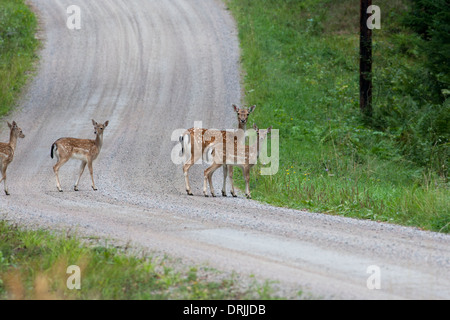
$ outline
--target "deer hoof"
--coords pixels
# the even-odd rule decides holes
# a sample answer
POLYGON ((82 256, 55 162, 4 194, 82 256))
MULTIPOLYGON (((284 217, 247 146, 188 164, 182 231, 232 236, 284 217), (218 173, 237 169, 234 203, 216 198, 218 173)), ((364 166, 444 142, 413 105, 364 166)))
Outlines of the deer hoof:
POLYGON ((74 191, 79 191, 78 187, 76 186, 74 186, 74 191))
POLYGON ((5 194, 8 196, 11 194, 7 191, 5 191, 5 194))

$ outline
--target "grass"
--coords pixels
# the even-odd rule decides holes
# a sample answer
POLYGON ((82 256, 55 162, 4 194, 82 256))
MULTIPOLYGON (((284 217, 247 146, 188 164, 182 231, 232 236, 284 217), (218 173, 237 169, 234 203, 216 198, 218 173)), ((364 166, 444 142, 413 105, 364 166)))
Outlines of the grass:
POLYGON ((447 179, 448 147, 443 146, 440 154, 432 153, 426 162, 418 163, 413 156, 430 147, 424 144, 399 143, 408 138, 408 128, 404 129, 408 122, 413 122, 423 110, 410 108, 409 113, 395 113, 405 99, 404 87, 408 85, 416 90, 424 89, 417 82, 420 66, 416 52, 417 36, 402 27, 400 20, 402 10, 408 7, 408 1, 378 1, 382 14, 382 30, 374 30, 374 123, 369 123, 359 114, 359 40, 358 35, 359 5, 356 1, 300 0, 228 0, 227 4, 237 21, 242 51, 243 81, 245 88, 245 102, 250 105, 256 104, 257 108, 250 121, 261 127, 273 126, 280 131, 280 170, 275 176, 261 176, 257 167, 253 172, 251 186, 253 198, 275 205, 400 224, 446 233, 450 232, 450 198, 447 179), (401 124, 381 130, 382 112, 405 118, 401 124))
POLYGON ((0 3, 0 117, 9 112, 19 96, 23 87, 26 83, 29 74, 37 57, 35 51, 39 42, 35 39, 35 35, 37 28, 37 21, 34 15, 29 8, 25 5, 23 0, 2 0, 0 3))
POLYGON ((26 231, 0 220, 0 299, 69 299, 134 300, 165 299, 188 300, 213 300, 272 299, 277 298, 269 282, 259 283, 254 279, 248 279, 247 286, 243 285, 243 278, 239 278, 235 275, 223 275, 219 271, 204 267, 182 266, 168 257, 154 258, 144 253, 138 254, 127 247, 117 247, 101 244, 99 240, 91 240, 89 245, 82 239, 67 234, 57 235, 44 231, 26 231), (67 288, 67 281, 71 273, 67 274, 67 268, 72 265, 80 266, 80 280, 81 290, 67 288))

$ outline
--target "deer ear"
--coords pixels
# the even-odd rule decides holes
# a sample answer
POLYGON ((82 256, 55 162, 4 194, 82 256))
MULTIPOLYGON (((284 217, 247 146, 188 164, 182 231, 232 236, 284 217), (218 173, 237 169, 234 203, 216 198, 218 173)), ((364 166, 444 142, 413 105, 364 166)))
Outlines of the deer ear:
POLYGON ((12 124, 8 122, 7 123, 9 128, 12 128, 12 124))
POLYGON ((234 104, 232 105, 235 112, 239 112, 239 108, 234 104))
POLYGON ((104 127, 107 127, 109 123, 109 120, 104 123, 104 127))
POLYGON ((255 131, 258 131, 259 130, 256 124, 253 124, 253 127, 255 131))
POLYGON ((249 108, 249 113, 252 113, 256 107, 256 105, 254 105, 249 108))
POLYGON ((267 130, 268 134, 269 132, 270 134, 273 127, 271 125, 267 130))
POLYGON ((97 124, 97 122, 93 119, 92 118, 92 123, 95 127, 97 124))

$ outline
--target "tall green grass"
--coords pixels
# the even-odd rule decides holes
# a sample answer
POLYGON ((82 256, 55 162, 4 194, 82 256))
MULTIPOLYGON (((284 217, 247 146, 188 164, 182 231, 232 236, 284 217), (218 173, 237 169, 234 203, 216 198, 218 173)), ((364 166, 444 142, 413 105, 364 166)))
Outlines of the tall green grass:
POLYGON ((0 3, 0 116, 8 113, 20 94, 22 88, 25 84, 29 74, 37 57, 35 51, 39 43, 35 38, 37 26, 36 18, 29 8, 25 5, 23 0, 2 0, 0 3))
POLYGON ((412 97, 404 93, 407 84, 421 90, 417 76, 422 67, 414 51, 419 38, 401 26, 402 11, 408 7, 408 1, 378 1, 382 11, 382 30, 374 32, 374 95, 375 119, 372 123, 362 118, 359 111, 359 39, 358 35, 359 13, 359 1, 300 0, 228 0, 227 4, 237 20, 242 51, 243 77, 246 103, 258 106, 251 120, 261 127, 273 126, 280 131, 280 170, 276 176, 261 176, 258 169, 253 171, 251 186, 253 198, 276 205, 395 223, 448 233, 450 220, 448 180, 446 174, 448 148, 439 153, 426 153, 437 160, 420 162, 413 152, 429 152, 431 148, 418 138, 413 140, 413 128, 406 125, 417 120, 413 117, 426 117, 427 113, 417 104, 416 108, 407 109, 403 103, 412 97), (389 121, 393 125, 383 126, 380 121, 389 121), (412 141, 404 143, 409 136, 412 141))

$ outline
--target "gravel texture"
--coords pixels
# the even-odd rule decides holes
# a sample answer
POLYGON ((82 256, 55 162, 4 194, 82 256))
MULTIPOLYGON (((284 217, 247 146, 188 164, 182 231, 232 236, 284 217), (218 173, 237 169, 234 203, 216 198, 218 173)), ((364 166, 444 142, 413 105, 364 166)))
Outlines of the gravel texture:
MULTIPOLYGON (((178 137, 172 138, 174 130, 192 127, 195 121, 202 121, 205 127, 230 128, 237 126, 231 105, 241 101, 238 33, 230 14, 220 0, 107 0, 101 1, 77 0, 81 13, 81 30, 68 30, 66 8, 73 4, 71 0, 31 0, 41 19, 43 47, 37 73, 19 107, 8 119, 15 119, 27 137, 18 143, 15 159, 8 169, 10 197, 1 196, 1 208, 8 220, 33 228, 70 229, 85 235, 113 239, 181 259, 187 263, 205 264, 218 269, 277 281, 286 293, 300 290, 326 299, 450 299, 450 236, 387 224, 272 207, 242 198, 206 198, 202 197, 203 165, 197 165, 189 173, 195 197, 185 195, 182 167, 171 162, 171 154, 178 137), (94 165, 94 175, 98 191, 92 191, 88 172, 84 173, 76 193, 73 188, 79 165, 78 161, 68 162, 59 172, 64 193, 57 192, 50 156, 50 145, 60 137, 94 138, 91 118, 99 122, 111 121, 105 131, 103 148, 94 165), (381 290, 368 290, 368 266, 379 266, 381 290)), ((223 174, 216 173, 215 182, 219 191, 223 174)), ((9 135, 4 124, 0 138, 5 142, 9 135)))

